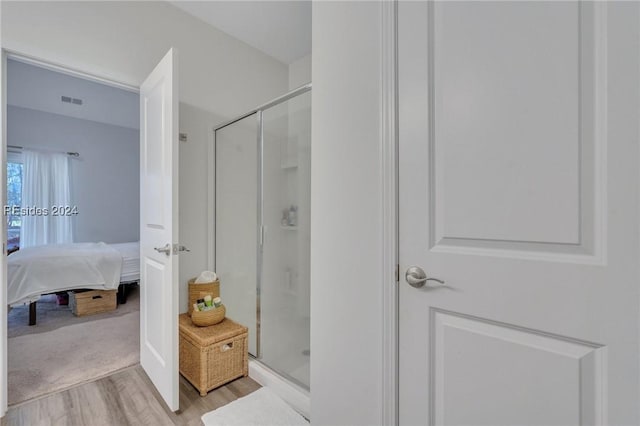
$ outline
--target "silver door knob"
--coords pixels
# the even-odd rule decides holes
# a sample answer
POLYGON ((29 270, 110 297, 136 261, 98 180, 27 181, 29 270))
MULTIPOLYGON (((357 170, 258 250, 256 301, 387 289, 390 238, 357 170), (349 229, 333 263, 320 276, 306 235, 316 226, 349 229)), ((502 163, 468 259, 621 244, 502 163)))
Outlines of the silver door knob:
POLYGON ((445 284, 445 281, 435 278, 428 278, 426 274, 422 268, 415 266, 413 266, 408 268, 405 274, 405 278, 408 283, 412 286, 416 288, 420 288, 424 286, 427 281, 435 281, 441 284, 445 284))
POLYGON ((163 253, 167 255, 168 257, 171 253, 172 249, 171 245, 167 243, 164 247, 155 247, 154 250, 155 250, 159 253, 163 253))

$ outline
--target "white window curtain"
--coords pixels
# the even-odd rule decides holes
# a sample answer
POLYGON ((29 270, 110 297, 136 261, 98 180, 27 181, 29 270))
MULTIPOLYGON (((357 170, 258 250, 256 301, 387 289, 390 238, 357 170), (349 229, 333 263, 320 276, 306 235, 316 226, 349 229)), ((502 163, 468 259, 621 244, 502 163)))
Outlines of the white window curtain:
POLYGON ((53 216, 51 210, 52 206, 70 206, 69 160, 67 155, 62 153, 41 152, 23 149, 22 209, 39 208, 48 210, 48 214, 38 215, 36 211, 29 211, 21 216, 20 246, 25 247, 52 244, 69 243, 73 241, 71 216, 53 216))

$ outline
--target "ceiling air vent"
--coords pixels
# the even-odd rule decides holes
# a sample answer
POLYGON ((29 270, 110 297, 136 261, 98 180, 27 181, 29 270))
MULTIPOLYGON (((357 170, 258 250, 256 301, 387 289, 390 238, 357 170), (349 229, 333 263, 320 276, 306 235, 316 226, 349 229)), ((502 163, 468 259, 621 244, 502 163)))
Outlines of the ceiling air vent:
POLYGON ((65 103, 71 103, 77 105, 81 105, 83 104, 83 100, 82 99, 67 97, 69 96, 61 96, 61 101, 65 103))

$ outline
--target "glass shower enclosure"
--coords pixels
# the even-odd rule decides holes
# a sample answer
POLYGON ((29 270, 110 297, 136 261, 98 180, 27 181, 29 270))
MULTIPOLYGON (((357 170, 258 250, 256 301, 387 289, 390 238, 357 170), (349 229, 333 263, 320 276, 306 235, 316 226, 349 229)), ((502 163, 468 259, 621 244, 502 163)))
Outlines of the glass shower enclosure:
POLYGON ((311 128, 311 85, 310 83, 220 126, 215 129, 215 267, 221 283, 221 295, 229 317, 249 328, 249 354, 279 374, 309 390, 310 330, 309 276, 310 258, 310 170, 311 128))

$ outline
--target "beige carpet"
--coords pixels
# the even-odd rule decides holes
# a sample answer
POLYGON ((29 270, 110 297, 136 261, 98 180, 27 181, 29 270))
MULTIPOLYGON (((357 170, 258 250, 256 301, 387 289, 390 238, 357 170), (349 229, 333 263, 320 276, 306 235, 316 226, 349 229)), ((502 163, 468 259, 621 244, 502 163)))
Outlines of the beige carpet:
POLYGON ((63 307, 47 309, 46 302, 39 303, 39 313, 54 310, 60 311, 47 320, 47 315, 38 316, 38 325, 26 329, 20 320, 11 321, 12 316, 21 316, 20 312, 9 312, 10 321, 15 327, 13 331, 10 325, 8 344, 8 394, 9 404, 15 404, 105 376, 139 362, 139 307, 137 294, 133 294, 125 305, 121 305, 113 312, 84 317, 76 317, 63 307))

